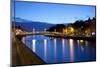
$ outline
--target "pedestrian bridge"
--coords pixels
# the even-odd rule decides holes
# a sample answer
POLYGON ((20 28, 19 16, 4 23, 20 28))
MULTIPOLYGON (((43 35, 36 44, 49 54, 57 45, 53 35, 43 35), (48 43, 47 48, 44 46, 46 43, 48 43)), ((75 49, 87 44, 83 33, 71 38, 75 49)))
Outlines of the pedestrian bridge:
POLYGON ((46 32, 42 31, 44 32, 16 32, 16 35, 24 36, 31 35, 43 35, 54 36, 59 35, 60 36, 64 36, 65 34, 57 32, 46 32))

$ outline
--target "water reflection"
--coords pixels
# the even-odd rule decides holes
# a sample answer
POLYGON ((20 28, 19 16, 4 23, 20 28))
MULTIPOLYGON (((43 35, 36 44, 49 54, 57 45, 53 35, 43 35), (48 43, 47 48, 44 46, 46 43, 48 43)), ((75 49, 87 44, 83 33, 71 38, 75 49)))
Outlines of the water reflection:
POLYGON ((93 44, 95 45, 96 43, 92 41, 82 40, 65 39, 61 38, 62 39, 58 38, 53 38, 55 39, 43 36, 40 36, 38 35, 33 38, 33 36, 32 36, 23 37, 26 39, 22 39, 26 41, 23 41, 26 45, 27 46, 31 49, 42 59, 47 63, 54 63, 69 62, 82 61, 95 60, 96 58, 96 47, 91 45, 93 44))
POLYGON ((56 63, 56 58, 57 50, 56 52, 57 48, 57 39, 55 37, 54 42, 54 60, 56 63))
POLYGON ((85 40, 80 40, 80 43, 83 43, 84 41, 85 40))
POLYGON ((47 41, 48 40, 44 39, 44 57, 46 61, 47 59, 47 41))
POLYGON ((66 40, 62 39, 62 49, 63 61, 64 63, 65 53, 65 41, 66 40))
POLYGON ((36 50, 36 40, 32 40, 32 43, 33 47, 32 45, 33 48, 33 52, 37 51, 36 50))
POLYGON ((79 47, 79 40, 77 40, 78 45, 79 47))
POLYGON ((25 44, 25 37, 23 37, 21 41, 25 44))
POLYGON ((88 47, 88 41, 85 41, 86 46, 88 47))
POLYGON ((73 39, 69 39, 70 49, 70 61, 73 62, 74 62, 74 44, 73 39))

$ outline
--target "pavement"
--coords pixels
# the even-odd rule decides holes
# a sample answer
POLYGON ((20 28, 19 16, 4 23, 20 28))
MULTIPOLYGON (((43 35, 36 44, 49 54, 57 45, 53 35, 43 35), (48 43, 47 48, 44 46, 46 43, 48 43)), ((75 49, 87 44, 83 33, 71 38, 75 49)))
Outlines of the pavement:
POLYGON ((13 66, 17 66, 30 65, 34 65, 47 64, 38 56, 30 49, 24 44, 19 40, 21 39, 19 39, 15 36, 13 34, 12 40, 12 44, 11 49, 12 47, 11 52, 12 52, 11 55, 11 61, 12 59, 11 63, 13 66))

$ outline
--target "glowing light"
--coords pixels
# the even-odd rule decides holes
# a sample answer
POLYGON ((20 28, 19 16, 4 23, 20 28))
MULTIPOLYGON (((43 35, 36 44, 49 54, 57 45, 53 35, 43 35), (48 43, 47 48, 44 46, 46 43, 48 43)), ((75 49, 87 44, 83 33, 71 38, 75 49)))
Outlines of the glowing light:
POLYGON ((64 62, 65 52, 65 41, 66 40, 62 39, 62 48, 63 60, 64 62))
POLYGON ((95 35, 95 32, 92 32, 92 35, 95 35))
POLYGON ((74 46, 73 39, 71 39, 69 40, 70 46, 70 61, 73 62, 74 60, 74 46))
POLYGON ((25 37, 24 38, 23 36, 22 41, 25 45, 25 37))
POLYGON ((67 28, 63 30, 65 34, 66 33, 68 32, 67 29, 67 28))
POLYGON ((35 46, 36 48, 36 40, 32 40, 33 48, 34 53, 36 51, 35 46))
POLYGON ((47 41, 48 40, 44 39, 44 55, 45 61, 47 58, 47 41))
POLYGON ((74 32, 74 28, 72 27, 70 27, 71 32, 74 32))
POLYGON ((77 40, 78 45, 79 47, 79 40, 77 40))
POLYGON ((85 40, 80 40, 81 43, 85 42, 83 41, 85 40))
POLYGON ((57 46, 57 41, 58 40, 54 39, 54 53, 55 63, 56 61, 56 54, 57 50, 56 52, 57 46))

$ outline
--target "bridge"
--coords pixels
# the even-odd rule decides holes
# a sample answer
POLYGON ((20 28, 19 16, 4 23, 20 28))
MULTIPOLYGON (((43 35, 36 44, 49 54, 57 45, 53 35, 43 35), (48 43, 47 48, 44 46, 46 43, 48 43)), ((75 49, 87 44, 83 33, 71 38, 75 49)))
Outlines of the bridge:
POLYGON ((35 32, 37 31, 32 32, 28 32, 19 30, 17 30, 15 31, 16 35, 21 36, 34 35, 41 35, 54 36, 65 36, 67 34, 57 32, 53 32, 43 31, 39 31, 35 32))
POLYGON ((21 38, 28 35, 34 35, 32 36, 38 35, 42 35, 50 37, 58 38, 62 38, 73 39, 78 39, 81 40, 79 39, 86 40, 95 40, 97 38, 93 37, 81 36, 76 36, 72 34, 68 35, 64 34, 66 33, 55 32, 41 31, 37 31, 29 32, 18 30, 15 31, 17 37, 21 38))

